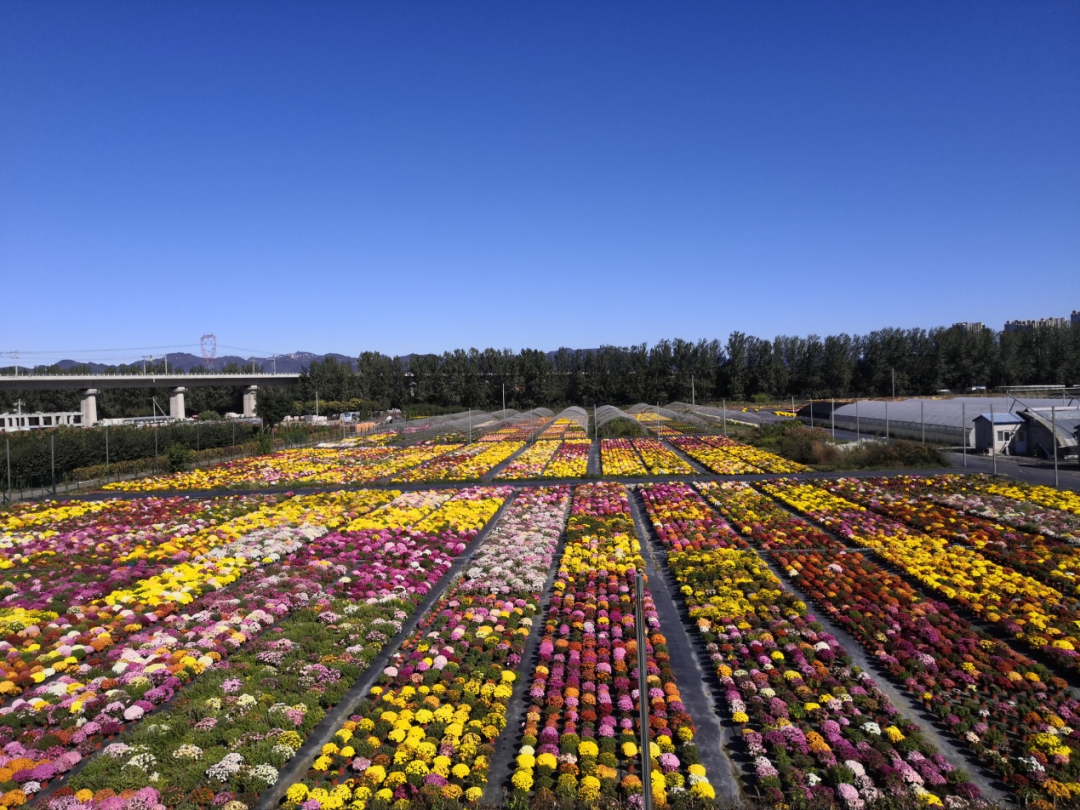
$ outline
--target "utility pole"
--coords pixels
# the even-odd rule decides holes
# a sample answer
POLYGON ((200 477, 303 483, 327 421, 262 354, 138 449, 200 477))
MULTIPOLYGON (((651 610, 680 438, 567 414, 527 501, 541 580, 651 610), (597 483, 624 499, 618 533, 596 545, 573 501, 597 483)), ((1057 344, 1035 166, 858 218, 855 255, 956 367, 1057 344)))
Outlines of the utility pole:
POLYGON ((315 394, 316 416, 320 415, 319 414, 319 401, 318 392, 316 389, 315 394))
POLYGON ((857 438, 857 443, 861 441, 861 433, 859 413, 859 400, 857 396, 855 403, 856 426, 857 438))
POLYGON ((728 433, 727 429, 726 410, 726 398, 722 399, 723 405, 723 424, 724 436, 727 437, 728 433))
POLYGON ((892 398, 895 399, 895 368, 891 368, 892 390, 892 398))
POLYGON ((105 427, 105 450, 106 460, 107 476, 108 474, 108 469, 110 461, 109 454, 109 429, 107 424, 105 427))
POLYGON ((809 400, 810 422, 811 429, 814 427, 813 414, 813 401, 812 396, 809 400))
POLYGON ((889 403, 887 399, 885 405, 885 437, 888 442, 889 439, 889 428, 888 405, 889 403))
POLYGON ((1052 406, 1052 431, 1053 453, 1054 475, 1054 484, 1055 488, 1059 488, 1058 457, 1058 445, 1056 431, 1056 407, 1052 406))
POLYGON ((835 440, 835 399, 832 397, 830 401, 831 405, 831 413, 830 411, 832 439, 835 440))
POLYGON ((963 465, 966 469, 967 465, 966 442, 968 431, 966 424, 966 403, 962 403, 962 443, 963 465))
POLYGON ((922 443, 925 444, 925 426, 924 405, 924 401, 920 401, 920 415, 922 435, 922 443))
POLYGON ((993 472, 995 476, 997 473, 996 446, 996 421, 994 415, 993 405, 991 405, 990 412, 991 418, 990 422, 991 434, 991 452, 993 464, 993 472))
POLYGON ((640 749, 643 795, 643 810, 652 810, 651 769, 651 756, 649 734, 649 712, 644 601, 644 575, 639 570, 635 577, 636 614, 635 618, 637 646, 638 691, 640 735, 640 749))
POLYGON ((692 405, 696 405, 695 396, 695 382, 694 375, 692 375, 692 405))
POLYGON ((502 383, 502 408, 504 412, 506 410, 505 393, 505 383, 502 383))
POLYGON ((51 462, 52 494, 55 499, 56 496, 56 482, 55 459, 55 433, 50 433, 50 440, 51 462))

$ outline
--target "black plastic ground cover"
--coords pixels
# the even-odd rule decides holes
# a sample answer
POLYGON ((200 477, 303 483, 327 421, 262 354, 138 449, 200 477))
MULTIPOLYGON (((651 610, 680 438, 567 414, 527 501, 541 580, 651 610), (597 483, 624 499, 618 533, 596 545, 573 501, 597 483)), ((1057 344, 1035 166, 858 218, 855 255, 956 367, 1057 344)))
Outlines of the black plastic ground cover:
POLYGON ((279 805, 288 788, 304 776, 324 745, 330 740, 362 698, 368 694, 392 656, 406 639, 410 637, 421 619, 444 594, 488 537, 516 496, 516 490, 504 502, 493 516, 412 613, 400 630, 374 659, 336 706, 331 709, 307 737, 301 747, 279 772, 277 781, 261 793, 254 810, 269 810, 279 805))

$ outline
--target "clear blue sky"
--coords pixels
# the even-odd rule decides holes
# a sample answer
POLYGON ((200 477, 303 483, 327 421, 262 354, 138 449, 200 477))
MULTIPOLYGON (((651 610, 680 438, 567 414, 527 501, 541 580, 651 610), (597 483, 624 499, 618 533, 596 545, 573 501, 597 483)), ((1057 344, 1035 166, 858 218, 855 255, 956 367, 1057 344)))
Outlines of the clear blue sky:
POLYGON ((270 351, 427 352, 463 346, 549 349, 716 336, 738 329, 765 337, 981 320, 998 328, 1006 318, 1063 315, 1080 306, 1080 5, 1074 2, 700 3, 16 2, 0 4, 0 352, 196 344, 202 332, 215 332, 221 344, 270 351))

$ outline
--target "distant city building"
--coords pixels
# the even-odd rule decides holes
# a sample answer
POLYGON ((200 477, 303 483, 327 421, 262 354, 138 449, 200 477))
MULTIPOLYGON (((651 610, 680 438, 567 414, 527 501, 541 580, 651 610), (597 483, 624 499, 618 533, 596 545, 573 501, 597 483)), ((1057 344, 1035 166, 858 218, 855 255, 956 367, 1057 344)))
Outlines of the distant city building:
MULTIPOLYGON (((1010 332, 1027 332, 1034 329, 1047 328, 1061 328, 1069 326, 1070 320, 1063 317, 1052 317, 1048 318, 1006 321, 1003 331, 1010 332)), ((1073 312, 1073 323, 1077 322, 1077 313, 1073 312)))
POLYGON ((953 324, 953 328, 959 328, 966 332, 980 332, 986 329, 986 326, 981 322, 958 322, 953 324))
POLYGON ((1080 310, 1073 310, 1071 314, 1071 323, 1074 327, 1080 325, 1080 310))

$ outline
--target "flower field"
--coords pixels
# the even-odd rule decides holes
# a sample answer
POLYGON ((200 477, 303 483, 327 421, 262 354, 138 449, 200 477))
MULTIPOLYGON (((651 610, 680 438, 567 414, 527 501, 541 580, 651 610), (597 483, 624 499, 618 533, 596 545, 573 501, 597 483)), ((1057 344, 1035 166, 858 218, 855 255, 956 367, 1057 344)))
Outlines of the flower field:
POLYGON ((664 419, 652 426, 676 435, 601 441, 603 476, 649 482, 544 483, 543 479, 584 477, 591 445, 576 422, 536 420, 470 444, 397 445, 350 441, 124 485, 130 490, 251 488, 257 493, 180 493, 22 504, 0 510, 0 810, 211 810, 410 810, 511 805, 581 810, 608 802, 638 808, 647 789, 656 807, 715 808, 720 787, 769 806, 838 808, 960 806, 985 798, 1014 799, 1038 810, 1074 806, 1080 791, 1080 499, 1070 493, 979 476, 800 478, 785 461, 721 437, 682 435, 664 419), (647 694, 638 695, 635 577, 647 571, 644 605, 647 694), (647 703, 651 784, 642 782, 640 701, 647 703), (700 477, 673 446, 714 472, 700 477), (341 491, 317 492, 318 483, 357 484, 341 491), (721 478, 752 473, 753 484, 721 478))

